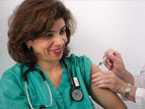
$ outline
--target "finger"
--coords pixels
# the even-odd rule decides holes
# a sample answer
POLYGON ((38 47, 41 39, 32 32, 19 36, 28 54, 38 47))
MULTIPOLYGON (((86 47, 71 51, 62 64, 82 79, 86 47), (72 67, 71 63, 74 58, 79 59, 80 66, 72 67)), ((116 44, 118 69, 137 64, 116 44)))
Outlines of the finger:
POLYGON ((103 84, 110 84, 110 83, 107 79, 101 78, 95 81, 94 82, 93 84, 97 86, 103 84))
POLYGON ((107 88, 115 92, 116 91, 114 85, 113 84, 105 83, 101 83, 103 84, 99 84, 93 87, 106 88, 107 88))
POLYGON ((109 49, 104 53, 106 54, 111 53, 115 50, 111 48, 109 49))
POLYGON ((114 55, 118 57, 122 56, 121 55, 119 52, 115 51, 114 50, 113 55, 114 55))
POLYGON ((91 73, 91 78, 93 79, 98 77, 102 75, 102 73, 101 72, 97 72, 95 73, 91 73))
POLYGON ((96 81, 93 83, 93 86, 97 86, 97 87, 101 85, 102 84, 104 84, 104 80, 100 79, 102 80, 96 81))
POLYGON ((91 80, 93 84, 96 84, 97 82, 102 80, 102 78, 100 77, 96 78, 95 78, 91 80))
POLYGON ((99 84, 101 85, 97 85, 94 87, 102 88, 106 88, 111 89, 109 85, 105 84, 99 84))
POLYGON ((99 81, 103 80, 104 77, 102 75, 98 76, 99 75, 92 77, 91 80, 93 84, 98 82, 99 81))
POLYGON ((113 61, 114 60, 119 56, 119 54, 116 50, 112 49, 108 50, 105 54, 106 58, 107 58, 113 61))
POLYGON ((112 69, 113 63, 110 59, 106 59, 105 61, 104 59, 104 64, 110 71, 112 69))
POLYGON ((110 78, 111 77, 112 77, 110 70, 109 72, 97 73, 95 73, 91 75, 91 79, 93 82, 98 81, 100 81, 102 78, 102 80, 105 79, 103 80, 107 79, 106 80, 110 78))
POLYGON ((99 84, 92 86, 94 87, 103 88, 107 88, 111 90, 113 90, 112 86, 110 84, 102 83, 103 84, 99 84))

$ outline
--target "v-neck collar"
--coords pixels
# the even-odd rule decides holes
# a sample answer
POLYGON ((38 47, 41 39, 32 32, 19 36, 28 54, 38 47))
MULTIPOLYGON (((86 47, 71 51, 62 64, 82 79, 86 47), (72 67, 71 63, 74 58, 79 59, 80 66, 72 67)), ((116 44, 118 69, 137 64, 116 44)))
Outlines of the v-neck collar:
POLYGON ((59 83, 58 87, 55 87, 54 85, 49 78, 49 77, 45 72, 44 75, 45 75, 47 80, 49 84, 53 89, 54 90, 59 91, 57 90, 61 89, 62 85, 63 87, 64 79, 64 73, 66 73, 63 63, 61 62, 62 71, 60 72, 62 72, 61 77, 60 83, 59 83))

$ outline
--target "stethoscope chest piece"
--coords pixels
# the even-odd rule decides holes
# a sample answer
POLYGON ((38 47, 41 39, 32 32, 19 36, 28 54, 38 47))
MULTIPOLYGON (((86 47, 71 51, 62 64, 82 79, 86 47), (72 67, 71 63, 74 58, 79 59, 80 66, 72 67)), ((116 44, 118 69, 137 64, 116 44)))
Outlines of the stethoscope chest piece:
POLYGON ((73 77, 72 80, 73 78, 73 84, 71 92, 71 96, 74 101, 81 101, 83 98, 83 94, 80 88, 80 85, 78 80, 77 77, 73 77))
POLYGON ((83 99, 83 95, 82 91, 78 88, 74 88, 76 89, 72 89, 71 94, 72 99, 75 101, 81 101, 83 99))

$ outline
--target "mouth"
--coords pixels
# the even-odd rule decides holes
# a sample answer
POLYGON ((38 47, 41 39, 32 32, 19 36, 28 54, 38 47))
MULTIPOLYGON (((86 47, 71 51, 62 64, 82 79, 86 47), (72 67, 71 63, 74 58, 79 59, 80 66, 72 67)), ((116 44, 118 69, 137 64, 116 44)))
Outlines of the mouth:
POLYGON ((62 48, 56 48, 49 50, 51 51, 55 54, 57 55, 61 54, 64 50, 64 47, 60 47, 62 48))
POLYGON ((63 51, 63 48, 58 48, 56 49, 52 49, 51 51, 55 52, 59 52, 63 51))

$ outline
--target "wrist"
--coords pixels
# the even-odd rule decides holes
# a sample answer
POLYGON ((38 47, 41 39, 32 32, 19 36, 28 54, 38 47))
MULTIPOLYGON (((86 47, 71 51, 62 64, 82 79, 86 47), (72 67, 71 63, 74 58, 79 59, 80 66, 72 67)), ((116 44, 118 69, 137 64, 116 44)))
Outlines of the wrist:
POLYGON ((128 72, 125 68, 123 69, 119 72, 120 77, 122 78, 126 77, 125 76, 128 72))
POLYGON ((117 69, 113 71, 119 78, 124 80, 124 78, 127 72, 128 72, 125 68, 123 69, 117 70, 117 69))
POLYGON ((123 97, 128 98, 129 95, 131 91, 131 84, 127 83, 124 83, 120 88, 118 91, 123 97))
POLYGON ((134 81, 135 81, 133 76, 129 71, 124 68, 121 72, 120 70, 119 77, 127 83, 134 85, 135 84, 134 81))
POLYGON ((118 92, 125 98, 127 98, 127 99, 135 102, 135 101, 136 87, 132 85, 129 83, 125 83, 119 90, 118 92))

